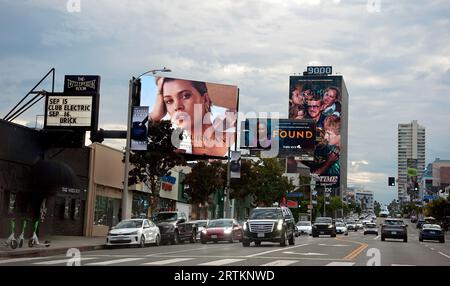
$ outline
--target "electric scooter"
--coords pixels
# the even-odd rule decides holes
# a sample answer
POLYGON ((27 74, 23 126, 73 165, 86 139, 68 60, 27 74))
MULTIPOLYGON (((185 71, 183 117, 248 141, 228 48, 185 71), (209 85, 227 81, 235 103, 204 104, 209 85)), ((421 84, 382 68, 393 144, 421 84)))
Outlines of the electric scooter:
POLYGON ((21 248, 22 248, 24 241, 24 235, 26 228, 27 224, 27 220, 25 218, 23 221, 22 228, 22 232, 19 237, 18 240, 18 247, 21 248))
POLYGON ((8 247, 9 245, 12 249, 16 249, 18 245, 18 243, 15 237, 15 220, 13 219, 12 218, 10 222, 11 224, 11 229, 12 231, 9 237, 8 238, 3 244, 8 247))
POLYGON ((50 245, 50 241, 46 241, 42 244, 40 244, 37 234, 37 230, 39 225, 39 219, 35 221, 33 230, 33 234, 29 241, 28 240, 28 245, 30 248, 33 247, 49 247, 50 245))

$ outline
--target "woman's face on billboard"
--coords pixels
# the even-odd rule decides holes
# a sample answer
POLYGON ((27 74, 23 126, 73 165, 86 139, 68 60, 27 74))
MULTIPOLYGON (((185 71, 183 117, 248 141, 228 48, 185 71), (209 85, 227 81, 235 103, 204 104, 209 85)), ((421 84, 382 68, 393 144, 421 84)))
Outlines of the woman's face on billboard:
POLYGON ((203 117, 205 113, 205 108, 204 106, 206 97, 201 95, 194 87, 191 81, 185 80, 177 80, 164 81, 163 90, 163 97, 164 103, 173 123, 186 130, 193 130, 194 124, 200 124, 201 129, 203 117), (197 112, 193 113, 196 108, 197 112))

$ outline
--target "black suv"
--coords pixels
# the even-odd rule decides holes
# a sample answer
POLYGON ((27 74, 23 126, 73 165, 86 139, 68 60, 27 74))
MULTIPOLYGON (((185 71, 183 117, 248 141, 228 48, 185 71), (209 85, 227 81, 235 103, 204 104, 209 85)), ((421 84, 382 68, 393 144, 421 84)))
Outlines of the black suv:
POLYGON ((317 237, 320 235, 329 235, 332 237, 336 237, 336 227, 331 217, 317 217, 312 227, 312 235, 313 237, 317 237))
POLYGON ((248 219, 243 226, 243 246, 245 247, 249 246, 251 242, 255 242, 255 246, 259 246, 263 241, 280 243, 280 246, 286 246, 288 242, 290 246, 295 244, 295 222, 291 211, 285 207, 262 207, 253 209, 248 219))

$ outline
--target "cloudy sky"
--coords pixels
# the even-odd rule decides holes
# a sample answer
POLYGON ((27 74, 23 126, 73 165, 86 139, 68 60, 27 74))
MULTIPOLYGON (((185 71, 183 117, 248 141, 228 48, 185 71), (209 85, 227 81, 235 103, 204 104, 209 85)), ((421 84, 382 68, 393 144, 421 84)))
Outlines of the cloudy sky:
MULTIPOLYGON (((151 69, 167 67, 173 70, 173 76, 237 85, 240 89, 240 112, 278 112, 287 115, 289 76, 301 74, 307 65, 332 65, 335 73, 343 74, 349 94, 348 185, 361 185, 374 192, 376 200, 387 203, 396 197, 396 188, 387 187, 387 176, 397 176, 397 124, 416 120, 426 128, 426 162, 431 162, 437 157, 450 160, 450 97, 446 94, 450 88, 450 2, 446 0, 415 1, 359 0, 143 0, 0 0, 0 114, 2 118, 51 67, 56 68, 56 90, 62 90, 64 74, 99 74, 102 78, 99 126, 105 129, 125 129, 129 78, 151 69)), ((25 112, 16 122, 33 127, 43 113, 43 103, 25 112)), ((124 142, 110 142, 120 147, 124 142)), ((41 87, 50 90, 48 82, 41 87)))

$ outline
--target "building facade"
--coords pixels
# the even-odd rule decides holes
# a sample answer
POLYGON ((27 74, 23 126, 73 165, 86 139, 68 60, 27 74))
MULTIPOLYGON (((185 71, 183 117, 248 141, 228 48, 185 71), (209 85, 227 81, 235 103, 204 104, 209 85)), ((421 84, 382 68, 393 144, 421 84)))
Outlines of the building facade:
POLYGON ((418 193, 408 193, 408 169, 416 169, 418 176, 421 176, 425 168, 425 127, 419 125, 415 119, 410 123, 402 124, 398 124, 398 198, 400 202, 411 201, 411 196, 418 197, 418 193))

